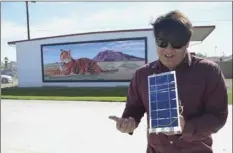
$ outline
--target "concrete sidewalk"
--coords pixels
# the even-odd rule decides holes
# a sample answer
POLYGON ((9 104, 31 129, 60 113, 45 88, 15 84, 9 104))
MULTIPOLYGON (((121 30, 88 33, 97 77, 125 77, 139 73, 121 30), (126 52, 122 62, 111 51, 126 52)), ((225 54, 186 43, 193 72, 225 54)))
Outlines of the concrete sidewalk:
MULTIPOLYGON (((120 116, 124 107, 125 103, 89 102, 74 102, 62 101, 64 102, 52 101, 3 100, 1 102, 1 152, 4 153, 94 153, 92 152, 101 153, 124 153, 128 152, 139 153, 144 153, 146 148, 146 121, 144 117, 139 127, 132 136, 118 132, 115 127, 115 123, 107 118, 110 115, 116 115, 120 116)), ((229 105, 229 116, 226 126, 217 134, 213 135, 214 141, 214 147, 215 153, 231 153, 232 147, 232 107, 229 105)))

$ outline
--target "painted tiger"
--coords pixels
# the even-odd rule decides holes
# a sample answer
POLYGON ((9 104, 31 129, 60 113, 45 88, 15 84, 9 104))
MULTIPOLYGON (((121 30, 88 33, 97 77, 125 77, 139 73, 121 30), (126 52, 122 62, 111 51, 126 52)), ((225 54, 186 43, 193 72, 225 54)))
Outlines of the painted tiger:
POLYGON ((60 68, 62 72, 64 72, 65 75, 78 74, 98 74, 104 72, 114 72, 118 71, 118 69, 110 70, 104 70, 99 66, 97 62, 91 59, 87 58, 85 58, 73 59, 71 55, 71 51, 69 50, 63 50, 61 49, 60 57, 60 61, 62 62, 61 68, 60 68))

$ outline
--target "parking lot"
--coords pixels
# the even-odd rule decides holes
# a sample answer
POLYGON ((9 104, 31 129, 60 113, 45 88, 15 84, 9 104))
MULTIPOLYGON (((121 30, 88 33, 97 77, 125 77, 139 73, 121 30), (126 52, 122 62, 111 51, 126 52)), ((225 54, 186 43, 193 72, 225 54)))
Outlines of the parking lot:
MULTIPOLYGON (((39 101, 31 100, 33 101, 17 100, 2 100, 1 105, 1 152, 4 153, 94 153, 92 152, 101 153, 127 153, 131 152, 136 153, 141 153, 145 152, 146 144, 146 127, 145 116, 143 119, 139 127, 132 136, 118 132, 115 127, 115 123, 107 118, 110 115, 120 115, 124 107, 125 103, 91 102, 49 101, 39 101)), ((226 124, 223 129, 216 134, 213 135, 214 141, 214 153, 231 153, 232 147, 232 108, 229 104, 229 116, 226 124)))

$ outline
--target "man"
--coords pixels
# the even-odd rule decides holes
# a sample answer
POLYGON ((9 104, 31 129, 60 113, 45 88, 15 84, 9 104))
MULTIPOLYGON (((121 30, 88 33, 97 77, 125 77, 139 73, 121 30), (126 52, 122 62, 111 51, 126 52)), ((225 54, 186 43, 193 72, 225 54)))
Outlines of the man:
POLYGON ((123 133, 128 133, 132 135, 134 131, 138 126, 145 112, 147 115, 147 123, 149 127, 149 113, 148 90, 147 77, 152 74, 156 73, 156 74, 174 70, 176 73, 178 90, 178 94, 183 110, 181 119, 182 123, 182 133, 180 134, 163 133, 155 134, 148 134, 148 142, 147 153, 213 153, 212 148, 212 134, 218 132, 224 125, 228 115, 227 92, 224 80, 224 77, 218 65, 213 62, 202 59, 190 54, 187 50, 192 34, 192 25, 188 18, 178 11, 173 11, 158 18, 153 24, 154 33, 159 59, 142 67, 136 71, 131 81, 128 93, 127 101, 125 109, 121 118, 114 116, 110 116, 109 118, 115 121, 117 129, 123 133))

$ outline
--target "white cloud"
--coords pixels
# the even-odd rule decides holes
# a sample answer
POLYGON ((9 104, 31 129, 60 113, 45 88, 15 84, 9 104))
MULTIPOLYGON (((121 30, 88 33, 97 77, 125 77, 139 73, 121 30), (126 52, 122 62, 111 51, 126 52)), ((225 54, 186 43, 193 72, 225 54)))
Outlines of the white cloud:
POLYGON ((7 21, 2 21, 1 26, 2 30, 3 29, 1 34, 1 38, 5 39, 9 39, 13 38, 16 39, 20 38, 22 39, 25 35, 27 31, 26 27, 25 27, 21 25, 19 25, 15 23, 7 21))
POLYGON ((70 33, 73 33, 75 29, 78 29, 79 21, 81 22, 81 20, 79 17, 75 16, 69 16, 71 17, 63 18, 58 18, 58 17, 51 19, 47 19, 50 21, 46 21, 42 23, 32 24, 31 27, 31 33, 34 38, 38 37, 42 37, 54 35, 58 35, 70 33))
POLYGON ((89 19, 93 21, 104 22, 102 21, 109 22, 118 22, 122 24, 134 23, 149 23, 151 17, 156 16, 160 14, 165 13, 167 9, 160 3, 135 3, 135 4, 125 9, 117 10, 119 9, 112 9, 104 10, 95 15, 94 15, 89 19))
POLYGON ((220 6, 228 3, 224 2, 180 2, 178 7, 180 7, 180 9, 189 10, 206 10, 204 11, 216 9, 218 7, 222 7, 220 6))
POLYGON ((58 18, 48 19, 41 23, 35 25, 31 24, 31 32, 33 37, 39 37, 44 36, 57 35, 71 33, 104 30, 112 30, 128 28, 134 28, 145 27, 149 26, 150 21, 152 16, 158 16, 158 14, 165 13, 167 9, 160 4, 150 3, 135 3, 135 5, 130 6, 126 8, 120 9, 107 9, 99 12, 90 16, 84 18, 82 15, 73 13, 73 14, 65 18, 58 18), (155 11, 153 11, 156 10, 156 14, 155 11))
POLYGON ((75 3, 73 2, 64 2, 60 1, 54 2, 46 2, 48 1, 44 2, 40 1, 36 1, 36 5, 50 5, 54 6, 54 4, 59 5, 70 5, 71 3, 75 3))
POLYGON ((229 23, 220 23, 216 24, 216 29, 200 44, 190 47, 191 50, 196 52, 205 53, 209 56, 222 56, 224 51, 224 55, 228 56, 232 54, 232 22, 227 22, 229 23), (217 49, 215 53, 215 50, 215 46, 217 46, 217 49))
MULTIPOLYGON (((160 15, 170 11, 171 6, 174 4, 178 5, 177 9, 184 8, 187 10, 191 10, 196 7, 204 9, 215 9, 219 3, 205 3, 191 2, 174 3, 150 2, 144 3, 138 2, 128 6, 129 7, 123 7, 120 9, 106 9, 98 12, 89 16, 85 16, 84 14, 79 14, 75 12, 72 14, 63 18, 58 17, 54 18, 49 18, 45 19, 43 23, 32 23, 30 28, 31 32, 31 38, 50 36, 58 35, 75 33, 93 31, 111 30, 135 28, 143 28, 150 27, 150 22, 157 18, 160 15)), ((25 39, 27 38, 27 32, 26 26, 18 25, 15 23, 7 21, 2 21, 2 26, 1 47, 2 57, 7 56, 11 59, 16 60, 15 48, 7 45, 7 42, 16 40, 25 39)))
POLYGON ((26 39, 27 37, 27 31, 26 27, 25 27, 21 25, 16 24, 12 22, 6 21, 2 21, 1 24, 1 60, 5 59, 4 58, 4 57, 8 57, 10 60, 14 60, 15 62, 16 56, 16 51, 15 47, 12 47, 7 44, 7 42, 11 41, 18 40, 26 39))

